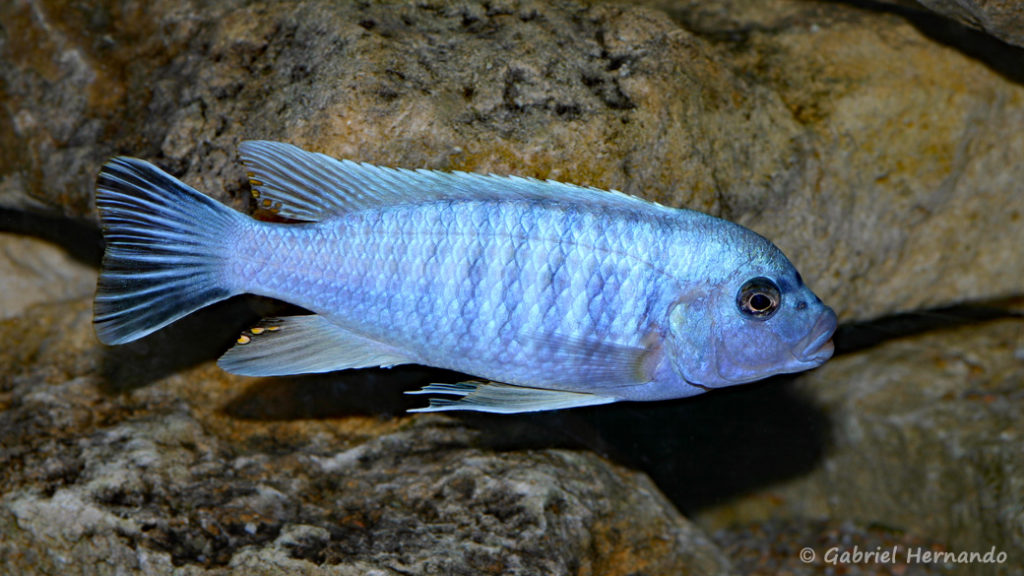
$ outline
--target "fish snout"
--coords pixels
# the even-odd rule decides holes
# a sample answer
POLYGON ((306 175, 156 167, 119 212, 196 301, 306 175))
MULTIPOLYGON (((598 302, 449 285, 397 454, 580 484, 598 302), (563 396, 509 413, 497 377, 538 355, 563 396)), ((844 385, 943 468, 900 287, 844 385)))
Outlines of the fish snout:
POLYGON ((795 355, 798 360, 811 364, 820 365, 830 358, 835 350, 832 338, 838 324, 837 316, 831 308, 825 307, 806 337, 797 344, 795 355))

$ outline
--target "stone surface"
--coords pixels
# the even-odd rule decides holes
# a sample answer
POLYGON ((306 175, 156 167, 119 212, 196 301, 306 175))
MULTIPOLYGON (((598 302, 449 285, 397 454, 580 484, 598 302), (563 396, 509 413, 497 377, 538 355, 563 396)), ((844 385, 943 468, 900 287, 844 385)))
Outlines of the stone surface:
POLYGON ((944 575, 949 572, 943 564, 916 562, 908 558, 908 551, 941 552, 946 550, 944 545, 926 541, 905 532, 874 524, 862 526, 850 521, 787 519, 783 520, 769 520, 739 529, 723 530, 716 533, 715 537, 733 562, 737 573, 744 574, 800 576, 811 576, 836 573, 846 576, 921 576, 944 575), (856 544, 862 552, 897 551, 892 558, 881 562, 854 562, 837 560, 839 551, 853 552, 852 544, 856 544), (816 553, 813 558, 801 557, 801 551, 809 548, 816 553))
POLYGON ((799 128, 802 164, 787 194, 766 198, 750 195, 751 205, 736 201, 736 218, 775 240, 812 276, 815 289, 848 320, 1019 293, 1018 247, 1024 240, 1024 195, 1019 194, 1021 164, 1012 160, 1024 153, 1024 91, 1020 84, 1021 50, 1009 47, 980 63, 951 46, 938 44, 901 16, 830 4, 772 0, 758 3, 735 2, 659 4, 700 37, 712 39, 734 68, 752 83, 770 86, 799 128), (1017 83, 1000 72, 1015 66, 1017 83))
MULTIPOLYGON (((173 354, 176 339, 149 341, 117 358, 108 357, 92 335, 89 301, 36 306, 18 318, 0 321, 0 336, 7 343, 0 356, 0 572, 24 574, 230 574, 621 574, 728 574, 728 562, 706 535, 682 518, 645 475, 617 466, 589 452, 560 448, 495 452, 474 427, 448 417, 351 416, 331 419, 247 420, 224 410, 245 389, 246 379, 227 375, 208 362, 165 371, 147 360, 149 346, 173 354), (151 380, 120 391, 114 387, 134 378, 151 380)), ((376 387, 377 395, 400 395, 400 390, 376 387)))
POLYGON ((1024 8, 1015 0, 919 0, 921 5, 937 13, 967 25, 983 30, 1008 43, 1024 47, 1024 8))
POLYGON ((207 2, 100 3, 86 9, 42 2, 4 3, 0 76, 7 121, 0 123, 0 206, 92 216, 90 197, 95 173, 106 158, 120 152, 149 158, 239 209, 247 206, 242 171, 234 162, 238 142, 249 137, 280 139, 338 156, 395 165, 516 173, 609 187, 739 220, 776 241, 797 263, 810 283, 847 319, 1013 294, 1024 271, 1017 247, 1024 243, 1024 197, 1013 189, 1024 177, 1023 89, 1009 71, 1021 54, 1010 47, 982 62, 932 39, 901 16, 839 4, 786 1, 661 4, 677 22, 650 8, 539 2, 377 4, 207 2))
POLYGON ((896 340, 835 359, 796 383, 797 392, 813 399, 830 421, 830 445, 819 464, 810 473, 764 488, 729 504, 704 511, 699 517, 705 527, 735 526, 771 518, 840 518, 924 536, 945 543, 947 551, 987 551, 992 547, 1009 555, 1006 564, 959 566, 957 573, 1024 574, 1024 428, 1024 320, 1018 317, 896 340))
POLYGON ((115 3, 100 3, 92 14, 28 3, 10 5, 4 56, 13 61, 5 76, 10 115, 11 160, 0 166, 8 181, 0 200, 7 206, 46 204, 72 214, 90 214, 89 193, 98 165, 116 151, 154 159, 225 201, 239 188, 242 171, 233 165, 237 143, 243 138, 279 138, 339 156, 407 166, 509 172, 612 186, 715 211, 719 189, 784 170, 791 154, 786 131, 775 128, 784 112, 744 94, 752 90, 706 54, 702 43, 656 12, 636 8, 536 2, 472 3, 456 6, 441 2, 381 6, 309 2, 267 5, 239 2, 156 3, 134 12, 115 3), (721 136, 707 143, 706 131, 721 136), (50 41, 31 45, 37 35, 50 41))
POLYGON ((97 273, 94 267, 76 260, 52 243, 43 240, 0 232, 0 292, 3 296, 0 300, 0 319, 16 316, 32 305, 39 303, 80 299, 90 295, 94 292, 97 273))

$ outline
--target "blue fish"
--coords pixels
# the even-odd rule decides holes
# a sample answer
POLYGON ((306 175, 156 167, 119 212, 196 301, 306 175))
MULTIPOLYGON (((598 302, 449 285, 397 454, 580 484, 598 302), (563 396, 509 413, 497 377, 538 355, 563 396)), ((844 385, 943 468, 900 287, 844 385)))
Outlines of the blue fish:
POLYGON ((335 159, 282 143, 250 140, 239 147, 259 207, 277 214, 280 221, 260 221, 224 206, 142 160, 119 156, 100 171, 96 195, 106 246, 94 307, 95 328, 103 343, 118 344, 138 339, 206 305, 246 292, 294 303, 313 314, 267 319, 245 334, 218 362, 226 371, 251 376, 270 376, 416 363, 468 373, 480 381, 428 385, 417 392, 435 395, 421 411, 462 410, 516 413, 632 401, 673 399, 819 366, 832 355, 836 315, 804 284, 795 268, 775 245, 747 228, 698 212, 670 208, 621 193, 528 178, 387 168, 335 159))

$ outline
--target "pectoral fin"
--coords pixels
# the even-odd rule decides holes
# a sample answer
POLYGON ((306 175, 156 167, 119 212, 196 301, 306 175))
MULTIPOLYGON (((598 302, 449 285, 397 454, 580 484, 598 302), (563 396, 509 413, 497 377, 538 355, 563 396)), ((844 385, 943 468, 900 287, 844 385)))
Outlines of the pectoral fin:
POLYGON ((584 393, 525 387, 493 382, 462 382, 454 384, 430 384, 420 390, 407 392, 407 394, 447 394, 461 397, 456 399, 441 399, 431 398, 429 407, 408 410, 412 412, 430 412, 463 410, 507 414, 563 409, 604 404, 615 402, 617 398, 584 393))
POLYGON ((346 369, 396 365, 411 362, 408 358, 395 349, 347 330, 318 315, 306 315, 267 319, 240 337, 237 344, 221 357, 218 363, 223 369, 233 373, 250 376, 269 376, 332 371, 346 369))
POLYGON ((617 392, 622 389, 649 383, 661 354, 661 348, 657 339, 652 337, 649 346, 637 346, 605 341, 594 341, 554 334, 552 335, 526 336, 520 338, 529 353, 559 368, 552 378, 558 378, 552 385, 562 390, 609 396, 621 396, 617 392))

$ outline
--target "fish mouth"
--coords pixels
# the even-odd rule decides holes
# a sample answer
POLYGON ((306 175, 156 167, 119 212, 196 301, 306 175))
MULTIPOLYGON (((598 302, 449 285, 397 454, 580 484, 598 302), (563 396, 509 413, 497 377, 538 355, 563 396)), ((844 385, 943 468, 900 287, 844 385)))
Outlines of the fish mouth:
POLYGON ((806 364, 820 365, 830 358, 834 352, 834 345, 832 338, 838 324, 837 316, 830 308, 826 308, 824 312, 820 315, 807 336, 798 343, 794 355, 797 360, 806 364))

